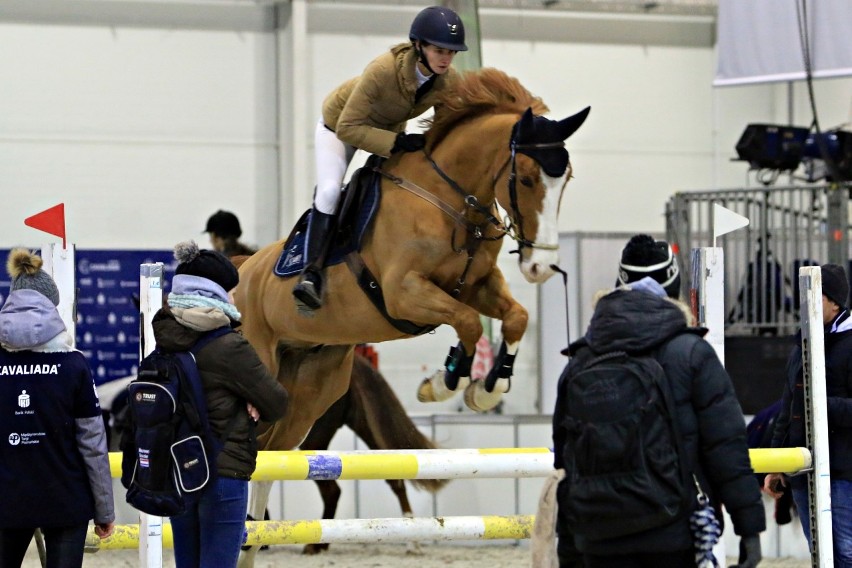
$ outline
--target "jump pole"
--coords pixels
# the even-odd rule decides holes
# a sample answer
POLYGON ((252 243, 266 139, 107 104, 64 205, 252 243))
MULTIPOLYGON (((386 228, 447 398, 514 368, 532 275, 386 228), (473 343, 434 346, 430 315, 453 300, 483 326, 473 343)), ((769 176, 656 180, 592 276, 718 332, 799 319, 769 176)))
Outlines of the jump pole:
MULTIPOLYGON (((140 265, 140 360, 149 354, 154 349, 155 345, 152 323, 153 316, 162 307, 163 299, 163 263, 148 263, 140 265)), ((139 555, 140 565, 148 568, 162 568, 163 533, 164 527, 162 518, 153 516, 140 512, 140 523, 137 527, 137 545, 139 549, 139 555)), ((120 454, 112 453, 110 457, 112 474, 116 478, 116 464, 119 478, 121 474, 121 463, 120 454), (115 455, 120 456, 116 463, 115 455)), ((170 534, 171 527, 167 525, 170 534)))
MULTIPOLYGON (((709 329, 705 338, 712 347, 723 366, 725 362, 724 335, 725 292, 724 287, 724 250, 718 246, 718 237, 749 225, 748 219, 715 203, 712 209, 713 242, 711 247, 699 248, 691 250, 692 278, 694 289, 690 291, 690 303, 697 320, 697 324, 709 329)), ((721 558, 723 565, 727 554, 724 538, 720 538, 712 551, 717 559, 721 558)))
MULTIPOLYGON (((514 516, 482 516, 393 518, 371 519, 332 519, 293 521, 246 521, 245 545, 267 545, 336 543, 406 543, 412 540, 434 540, 443 541, 466 540, 516 540, 529 539, 534 522, 534 515, 518 515, 514 516)), ((117 526, 113 535, 101 541, 91 532, 87 535, 86 548, 87 552, 109 549, 133 549, 139 545, 139 525, 134 525, 117 526)), ((163 543, 166 548, 173 546, 171 525, 164 525, 163 543)))
MULTIPOLYGON (((76 345, 76 317, 77 291, 75 274, 76 264, 76 253, 74 243, 70 247, 60 246, 58 242, 41 245, 42 269, 52 277, 59 291, 59 302, 57 310, 66 328, 72 347, 76 345)), ((35 531, 36 544, 42 566, 46 566, 46 550, 42 532, 40 528, 35 531)))
POLYGON ((811 527, 812 567, 829 568, 834 565, 833 548, 828 427, 826 379, 821 271, 819 267, 801 267, 799 271, 800 297, 800 313, 802 337, 802 353, 806 432, 807 445, 814 455, 813 471, 808 473, 809 509, 811 527))
POLYGON ((76 321, 76 308, 77 292, 75 276, 75 245, 73 244, 65 248, 56 243, 42 245, 41 254, 43 262, 43 270, 52 276, 60 293, 57 309, 72 342, 75 343, 76 321))
MULTIPOLYGON (((251 481, 348 480, 380 480, 545 478, 553 471, 552 454, 548 448, 512 448, 498 449, 399 450, 338 452, 258 451, 257 466, 251 481)), ((795 473, 812 467, 810 452, 805 448, 750 449, 751 464, 756 473, 778 472, 795 473)), ((117 478, 121 473, 121 453, 113 452, 110 457, 112 475, 117 478)))

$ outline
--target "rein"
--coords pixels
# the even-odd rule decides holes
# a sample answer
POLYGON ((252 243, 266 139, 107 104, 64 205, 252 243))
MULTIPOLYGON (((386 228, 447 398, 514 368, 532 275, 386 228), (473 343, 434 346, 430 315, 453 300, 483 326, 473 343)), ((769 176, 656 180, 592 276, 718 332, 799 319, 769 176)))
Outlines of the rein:
MULTIPOLYGON (((483 207, 474 196, 464 193, 459 186, 442 172, 427 154, 430 161, 445 180, 465 197, 465 206, 475 209, 486 217, 486 221, 496 226, 501 233, 493 237, 488 237, 484 235, 483 225, 474 224, 461 213, 457 211, 449 204, 425 189, 411 182, 376 167, 374 171, 393 182, 400 187, 421 198, 441 210, 466 231, 467 236, 463 247, 458 249, 452 244, 453 250, 457 252, 467 251, 466 264, 453 289, 450 293, 455 297, 459 295, 464 284, 480 242, 484 240, 500 240, 507 232, 497 218, 490 211, 494 204, 487 208, 483 207)), ((454 242, 454 236, 450 240, 454 242)))

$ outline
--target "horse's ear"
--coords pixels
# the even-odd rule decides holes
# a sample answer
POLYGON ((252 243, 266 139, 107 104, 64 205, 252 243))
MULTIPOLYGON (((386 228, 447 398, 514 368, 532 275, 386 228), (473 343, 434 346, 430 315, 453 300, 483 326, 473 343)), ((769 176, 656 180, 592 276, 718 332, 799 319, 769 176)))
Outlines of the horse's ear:
POLYGON ((519 122, 519 129, 523 131, 530 130, 534 127, 534 120, 535 116, 532 111, 531 107, 528 107, 522 116, 519 122))
POLYGON ((574 115, 559 121, 558 126, 558 130, 561 140, 565 140, 573 134, 585 121, 590 111, 590 107, 587 107, 574 115))

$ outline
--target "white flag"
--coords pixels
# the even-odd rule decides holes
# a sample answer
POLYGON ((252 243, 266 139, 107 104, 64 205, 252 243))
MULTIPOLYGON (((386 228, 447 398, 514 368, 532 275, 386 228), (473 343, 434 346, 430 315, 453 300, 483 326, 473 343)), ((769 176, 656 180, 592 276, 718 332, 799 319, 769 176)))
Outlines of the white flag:
POLYGON ((713 206, 714 224, 713 231, 714 235, 713 240, 713 246, 716 247, 716 239, 720 236, 749 225, 749 219, 715 203, 713 206))

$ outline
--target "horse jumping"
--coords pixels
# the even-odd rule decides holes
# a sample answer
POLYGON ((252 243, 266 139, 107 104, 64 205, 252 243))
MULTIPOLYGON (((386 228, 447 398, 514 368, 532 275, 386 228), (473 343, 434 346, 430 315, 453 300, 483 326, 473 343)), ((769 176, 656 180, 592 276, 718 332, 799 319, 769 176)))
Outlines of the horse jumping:
MULTIPOLYGON (((436 108, 423 152, 395 154, 380 166, 381 201, 375 216, 362 238, 359 253, 344 263, 327 266, 323 308, 312 313, 300 312, 291 294, 297 278, 279 278, 273 272, 286 241, 269 244, 240 266, 240 283, 233 291, 235 303, 243 316, 243 333, 271 372, 288 389, 291 402, 289 414, 259 434, 260 447, 270 451, 296 448, 317 419, 348 390, 355 345, 410 337, 420 331, 449 323, 456 331, 460 343, 451 349, 444 376, 421 385, 420 400, 442 400, 463 389, 467 405, 477 410, 492 409, 509 389, 513 362, 528 321, 527 311, 513 298, 496 261, 504 236, 517 241, 520 270, 528 281, 539 284, 551 276, 558 261, 558 211, 563 192, 572 171, 564 141, 584 123, 589 108, 558 122, 542 117, 548 108, 515 79, 494 68, 464 74, 436 108), (502 342, 493 370, 484 381, 469 382, 475 346, 483 331, 480 314, 501 320, 502 342), (359 284, 360 279, 381 292, 385 315, 371 302, 359 284), (500 221, 498 205, 507 212, 508 220, 500 221)), ((254 492, 253 511, 262 513, 269 489, 254 492)))

